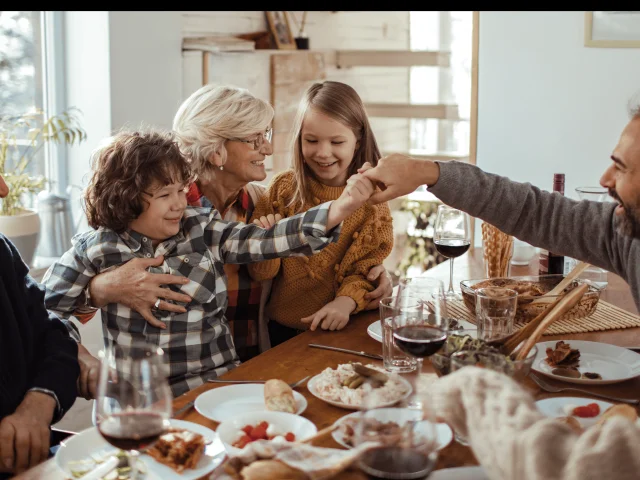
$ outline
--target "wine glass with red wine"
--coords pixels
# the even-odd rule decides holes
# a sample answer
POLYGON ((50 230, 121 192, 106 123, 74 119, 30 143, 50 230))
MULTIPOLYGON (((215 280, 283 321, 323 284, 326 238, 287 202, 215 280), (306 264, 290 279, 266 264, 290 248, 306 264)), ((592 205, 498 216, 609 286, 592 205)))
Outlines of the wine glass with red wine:
POLYGON ((443 346, 447 336, 448 326, 446 300, 443 281, 437 279, 425 277, 416 277, 412 278, 405 278, 400 281, 396 303, 398 307, 403 306, 407 302, 420 301, 422 308, 406 309, 398 309, 393 318, 393 337, 396 347, 417 360, 416 379, 420 377, 423 359, 434 354, 443 346))
POLYGON ((364 449, 358 460, 358 466, 370 479, 401 480, 426 478, 435 467, 437 459, 436 446, 436 424, 429 410, 413 406, 403 406, 391 408, 382 408, 378 407, 385 399, 376 399, 376 389, 372 389, 364 398, 363 409, 360 413, 359 420, 354 433, 354 446, 364 449))
POLYGON ((436 250, 442 255, 450 259, 450 279, 448 291, 446 293, 447 298, 451 300, 461 300, 461 295, 455 292, 453 286, 453 263, 454 259, 469 251, 471 240, 469 215, 466 213, 446 205, 439 205, 434 228, 434 242, 436 250))
POLYGON ((154 345, 143 343, 135 343, 129 346, 121 345, 113 345, 101 352, 101 366, 95 412, 95 421, 102 437, 113 446, 127 452, 131 474, 129 478, 135 480, 137 473, 137 462, 138 452, 152 445, 168 429, 172 408, 172 395, 167 381, 166 370, 162 349, 154 345))

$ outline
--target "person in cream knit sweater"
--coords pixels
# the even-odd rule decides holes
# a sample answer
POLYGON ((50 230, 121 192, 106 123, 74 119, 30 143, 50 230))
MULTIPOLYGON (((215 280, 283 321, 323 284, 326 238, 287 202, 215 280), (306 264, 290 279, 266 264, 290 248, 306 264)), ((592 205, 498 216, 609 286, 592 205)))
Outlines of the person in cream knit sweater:
POLYGON ((613 416, 601 425, 592 426, 579 434, 566 424, 555 419, 546 417, 536 409, 534 398, 512 379, 503 374, 476 367, 467 367, 437 380, 430 389, 430 404, 437 415, 468 439, 476 457, 492 480, 637 480, 640 476, 640 429, 636 424, 621 416, 613 416))

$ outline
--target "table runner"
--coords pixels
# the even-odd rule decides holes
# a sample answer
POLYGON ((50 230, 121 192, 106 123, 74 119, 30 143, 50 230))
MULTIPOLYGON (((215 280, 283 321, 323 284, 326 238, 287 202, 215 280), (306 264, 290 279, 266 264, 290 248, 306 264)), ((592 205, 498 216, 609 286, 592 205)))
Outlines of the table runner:
MULTIPOLYGON (((544 335, 553 335, 575 333, 581 333, 599 331, 637 327, 640 327, 640 316, 631 313, 602 300, 600 300, 594 313, 587 317, 578 319, 564 320, 559 320, 552 324, 544 333, 544 335)), ((476 324, 475 316, 472 315, 461 300, 447 302, 447 306, 449 315, 454 318, 460 318, 476 324)), ((526 324, 516 321, 515 326, 519 328, 526 324)))

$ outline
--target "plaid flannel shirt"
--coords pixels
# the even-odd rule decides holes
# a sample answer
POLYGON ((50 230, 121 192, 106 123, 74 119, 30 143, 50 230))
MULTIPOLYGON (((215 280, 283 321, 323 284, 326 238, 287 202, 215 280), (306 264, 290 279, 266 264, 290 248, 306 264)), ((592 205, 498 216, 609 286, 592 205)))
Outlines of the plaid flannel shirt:
MULTIPOLYGON (((245 264, 225 264, 224 269, 227 279, 227 292, 228 302, 226 315, 231 331, 236 351, 241 361, 246 361, 260 353, 259 344, 259 324, 262 290, 262 283, 252 279, 245 264)), ((220 212, 223 219, 229 221, 236 221, 247 223, 253 214, 254 204, 251 192, 258 197, 264 193, 265 189, 262 185, 251 183, 241 189, 237 196, 224 212, 220 212)), ((213 208, 212 203, 201 192, 194 181, 187 194, 188 205, 213 208)))
POLYGON ((165 260, 161 266, 149 269, 155 273, 169 273, 186 277, 191 281, 185 285, 172 285, 168 287, 193 297, 184 314, 156 310, 157 317, 166 323, 168 329, 162 330, 152 326, 138 313, 120 304, 110 304, 102 308, 103 334, 105 345, 116 343, 127 345, 134 341, 142 340, 161 346, 168 360, 169 381, 174 397, 234 368, 239 363, 225 313, 227 305, 226 277, 224 273, 224 263, 250 263, 279 257, 312 255, 338 239, 340 226, 326 232, 329 201, 302 214, 287 218, 268 230, 238 222, 222 221, 218 210, 188 207, 182 219, 180 233, 162 242, 154 249, 149 239, 131 230, 118 234, 109 229, 101 228, 76 235, 73 240, 74 245, 48 270, 43 279, 46 307, 67 320, 77 308, 83 291, 93 276, 122 264, 136 257, 155 257, 164 254, 165 260))

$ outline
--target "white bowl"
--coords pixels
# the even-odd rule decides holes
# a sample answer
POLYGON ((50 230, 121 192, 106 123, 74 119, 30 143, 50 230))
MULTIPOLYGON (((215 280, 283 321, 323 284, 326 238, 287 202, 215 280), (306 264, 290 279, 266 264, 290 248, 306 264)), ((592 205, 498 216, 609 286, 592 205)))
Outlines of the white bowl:
POLYGON ((241 450, 231 445, 240 437, 242 428, 247 425, 254 426, 263 421, 265 421, 272 425, 283 435, 288 432, 294 433, 296 442, 309 438, 317 433, 317 428, 312 422, 302 416, 281 412, 266 411, 258 412, 254 411, 236 415, 220 423, 216 431, 227 451, 231 455, 237 455, 241 450))

